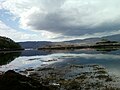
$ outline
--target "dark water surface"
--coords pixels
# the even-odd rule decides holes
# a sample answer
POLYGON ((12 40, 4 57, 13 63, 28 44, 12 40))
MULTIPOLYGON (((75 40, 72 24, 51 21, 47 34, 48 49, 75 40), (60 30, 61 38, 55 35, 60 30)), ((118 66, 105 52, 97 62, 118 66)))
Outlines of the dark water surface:
POLYGON ((39 67, 43 67, 49 65, 60 67, 62 67, 71 64, 80 64, 84 65, 89 64, 95 64, 100 65, 104 67, 112 74, 118 76, 120 76, 120 50, 112 51, 98 51, 90 49, 83 49, 85 50, 68 51, 46 51, 28 50, 20 52, 1 52, 0 55, 0 71, 14 70, 19 71, 23 71, 27 69, 34 69, 39 67))

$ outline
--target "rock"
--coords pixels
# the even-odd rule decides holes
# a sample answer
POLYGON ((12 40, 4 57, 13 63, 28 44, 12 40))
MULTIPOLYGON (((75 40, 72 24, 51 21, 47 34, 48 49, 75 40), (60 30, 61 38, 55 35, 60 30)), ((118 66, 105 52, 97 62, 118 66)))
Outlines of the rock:
POLYGON ((19 74, 12 70, 10 70, 6 72, 2 75, 0 75, 0 90, 49 90, 49 88, 45 86, 44 86, 37 81, 33 79, 19 74))

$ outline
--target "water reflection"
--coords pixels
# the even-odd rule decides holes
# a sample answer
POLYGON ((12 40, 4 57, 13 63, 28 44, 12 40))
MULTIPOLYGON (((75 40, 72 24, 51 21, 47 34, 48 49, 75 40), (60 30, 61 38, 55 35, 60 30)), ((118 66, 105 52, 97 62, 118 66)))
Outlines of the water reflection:
POLYGON ((119 48, 97 48, 99 49, 94 49, 97 51, 103 53, 107 53, 119 50, 119 48))
POLYGON ((5 71, 10 69, 14 69, 24 70, 30 68, 34 69, 39 67, 48 65, 62 67, 66 66, 70 64, 84 64, 82 65, 89 64, 95 64, 104 66, 106 68, 112 72, 115 73, 120 76, 119 70, 120 68, 120 50, 111 51, 109 52, 97 51, 93 49, 81 49, 83 50, 66 51, 53 51, 49 52, 43 51, 32 50, 28 51, 23 51, 22 54, 20 52, 0 53, 0 62, 1 68, 0 66, 0 71, 5 71), (55 52, 57 53, 54 53, 55 52))
POLYGON ((51 54, 51 53, 43 51, 37 50, 25 50, 21 52, 21 56, 32 56, 45 55, 51 54))
POLYGON ((20 56, 21 52, 2 52, 4 53, 0 53, 0 65, 4 65, 9 63, 15 59, 16 58, 20 56))

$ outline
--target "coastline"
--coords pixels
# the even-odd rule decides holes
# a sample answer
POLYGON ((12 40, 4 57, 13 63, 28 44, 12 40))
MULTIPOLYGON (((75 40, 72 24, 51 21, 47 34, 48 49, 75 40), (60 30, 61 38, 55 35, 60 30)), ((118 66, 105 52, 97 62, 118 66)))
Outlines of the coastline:
POLYGON ((45 47, 47 46, 43 47, 37 49, 40 50, 65 50, 74 49, 72 50, 77 49, 83 49, 88 48, 95 49, 104 48, 108 49, 106 48, 111 49, 116 49, 114 48, 119 49, 120 47, 120 43, 118 44, 102 44, 88 45, 73 45, 59 46, 53 46, 55 45, 51 46, 49 46, 45 47))

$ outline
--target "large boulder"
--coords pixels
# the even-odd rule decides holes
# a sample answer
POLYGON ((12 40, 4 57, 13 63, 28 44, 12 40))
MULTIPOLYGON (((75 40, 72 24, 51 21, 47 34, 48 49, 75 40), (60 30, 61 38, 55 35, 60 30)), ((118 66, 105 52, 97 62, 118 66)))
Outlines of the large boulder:
POLYGON ((14 71, 10 70, 6 72, 2 75, 0 75, 0 90, 49 90, 49 88, 48 88, 45 86, 44 86, 37 81, 33 79, 19 74, 14 71))

